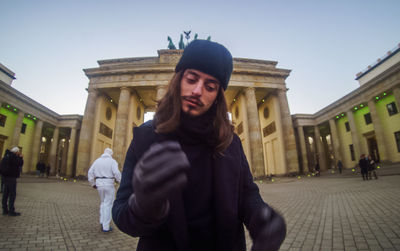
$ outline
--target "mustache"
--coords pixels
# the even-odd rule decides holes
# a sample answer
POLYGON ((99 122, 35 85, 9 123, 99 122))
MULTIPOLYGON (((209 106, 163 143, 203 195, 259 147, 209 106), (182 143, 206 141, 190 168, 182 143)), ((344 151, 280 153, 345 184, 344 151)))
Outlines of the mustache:
POLYGON ((182 96, 182 100, 183 99, 190 102, 194 103, 199 106, 201 107, 205 105, 196 97, 194 96, 182 96))

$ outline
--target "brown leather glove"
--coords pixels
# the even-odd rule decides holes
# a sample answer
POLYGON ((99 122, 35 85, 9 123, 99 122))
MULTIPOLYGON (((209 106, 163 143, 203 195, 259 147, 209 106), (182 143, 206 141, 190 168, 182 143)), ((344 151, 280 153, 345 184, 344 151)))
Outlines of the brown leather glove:
POLYGON ((282 216, 277 213, 271 208, 269 206, 265 206, 259 210, 252 217, 250 221, 249 227, 249 231, 251 236, 253 240, 253 245, 250 251, 274 251, 278 250, 285 238, 286 234, 286 224, 282 216))
POLYGON ((179 143, 174 141, 166 141, 161 143, 156 143, 151 146, 148 151, 144 153, 142 157, 138 162, 135 168, 132 181, 134 194, 132 194, 129 200, 129 204, 136 215, 144 221, 150 223, 159 221, 169 213, 169 204, 168 197, 172 192, 176 192, 182 189, 185 185, 187 181, 187 177, 186 172, 190 164, 184 152, 182 151, 179 143))

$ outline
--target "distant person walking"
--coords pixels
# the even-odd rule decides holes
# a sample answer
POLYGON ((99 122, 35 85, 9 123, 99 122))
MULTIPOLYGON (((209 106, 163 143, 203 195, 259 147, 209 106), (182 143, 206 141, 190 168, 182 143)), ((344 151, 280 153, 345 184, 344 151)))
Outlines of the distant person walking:
POLYGON ((48 178, 50 174, 50 171, 51 167, 49 163, 48 162, 45 166, 46 176, 48 178))
POLYGON ((115 194, 114 181, 119 183, 121 180, 121 174, 118 168, 118 164, 112 157, 113 152, 110 148, 106 148, 104 152, 100 158, 96 159, 90 168, 88 172, 88 179, 92 186, 94 188, 98 190, 101 202, 100 207, 100 222, 103 232, 109 232, 113 230, 110 226, 112 217, 111 213, 113 202, 115 198, 115 194))
POLYGON ((377 174, 375 170, 376 170, 376 164, 374 160, 371 155, 368 155, 368 160, 369 164, 368 169, 368 173, 369 179, 372 179, 372 172, 374 175, 375 179, 379 179, 378 178, 377 174))
POLYGON ((22 171, 23 160, 22 156, 19 152, 18 146, 14 147, 7 153, 5 155, 1 162, 1 167, 0 171, 4 179, 4 189, 3 193, 2 202, 3 215, 15 216, 19 216, 21 214, 15 211, 14 203, 16 198, 16 188, 17 184, 16 179, 20 177, 21 169, 22 171))
POLYGON ((340 175, 342 173, 343 165, 343 164, 340 159, 339 161, 338 159, 337 166, 339 170, 340 175))
POLYGON ((364 155, 366 154, 363 154, 360 156, 359 165, 364 182, 366 180, 368 180, 368 173, 369 165, 368 158, 364 155))
POLYGON ((38 177, 43 177, 45 173, 46 166, 44 162, 41 159, 37 164, 36 166, 37 174, 38 177))

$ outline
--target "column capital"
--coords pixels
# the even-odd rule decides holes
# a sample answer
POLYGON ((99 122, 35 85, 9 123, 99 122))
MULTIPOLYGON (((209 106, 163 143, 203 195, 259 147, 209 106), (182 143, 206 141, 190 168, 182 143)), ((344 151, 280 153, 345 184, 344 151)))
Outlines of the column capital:
POLYGON ((253 91, 254 93, 255 89, 254 87, 248 87, 244 88, 245 93, 246 92, 251 91, 253 91))
POLYGON ((156 96, 157 100, 161 100, 161 99, 165 94, 167 90, 167 87, 169 86, 165 85, 159 85, 157 86, 156 87, 156 96))
POLYGON ((98 89, 90 86, 87 90, 89 94, 94 94, 98 95, 98 89))
POLYGON ((276 89, 276 92, 285 93, 290 89, 285 87, 283 88, 276 89))
POLYGON ((155 88, 156 90, 163 89, 167 88, 169 86, 165 85, 157 85, 155 88))

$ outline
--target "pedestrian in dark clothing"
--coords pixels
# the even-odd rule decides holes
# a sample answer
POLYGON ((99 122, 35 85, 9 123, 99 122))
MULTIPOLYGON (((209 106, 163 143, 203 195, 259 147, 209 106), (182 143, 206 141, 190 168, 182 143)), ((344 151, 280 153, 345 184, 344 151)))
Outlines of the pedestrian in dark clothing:
POLYGON ((48 178, 50 174, 50 171, 51 167, 49 163, 48 162, 46 166, 45 164, 46 176, 48 178))
POLYGON ((368 180, 368 174, 369 164, 368 160, 365 155, 366 154, 363 154, 360 156, 359 165, 363 179, 364 180, 368 180))
MULTIPOLYGON (((4 189, 4 177, 1 173, 2 172, 0 171, 1 181, 1 193, 3 193, 4 189)), ((5 152, 5 153, 3 157, 3 158, 9 154, 10 152, 7 148, 5 152)), ((1 171, 1 162, 0 161, 0 169, 1 171)))
POLYGON ((41 159, 37 164, 36 167, 38 175, 38 177, 44 177, 46 169, 46 165, 45 164, 41 159))
POLYGON ((338 160, 337 164, 339 171, 340 175, 342 172, 343 166, 343 162, 342 164, 341 160, 338 160))
POLYGON ((3 215, 18 216, 21 214, 15 211, 14 203, 16 198, 16 179, 20 177, 21 169, 23 163, 23 159, 19 155, 19 148, 14 146, 6 156, 2 159, 1 164, 1 171, 4 178, 4 190, 2 199, 2 203, 3 215))
POLYGON ((315 167, 316 175, 316 176, 320 176, 320 166, 318 162, 317 162, 315 167))
POLYGON ((0 193, 3 193, 4 184, 4 180, 3 175, 0 175, 1 179, 1 186, 0 193))
POLYGON ((134 137, 126 155, 122 176, 122 181, 113 206, 113 220, 120 230, 132 236, 140 237, 137 251, 158 250, 230 250, 245 251, 246 247, 243 223, 247 228, 253 241, 252 251, 271 250, 278 250, 286 235, 286 226, 283 218, 262 200, 257 186, 253 181, 240 139, 234 132, 228 117, 226 102, 224 96, 233 68, 232 57, 228 50, 220 44, 205 40, 194 40, 185 49, 164 97, 158 103, 155 118, 134 129, 134 137))
POLYGON ((375 179, 379 179, 378 178, 376 171, 376 164, 374 160, 371 155, 368 155, 368 164, 369 162, 368 170, 368 174, 370 181, 372 178, 372 172, 374 175, 375 179))

